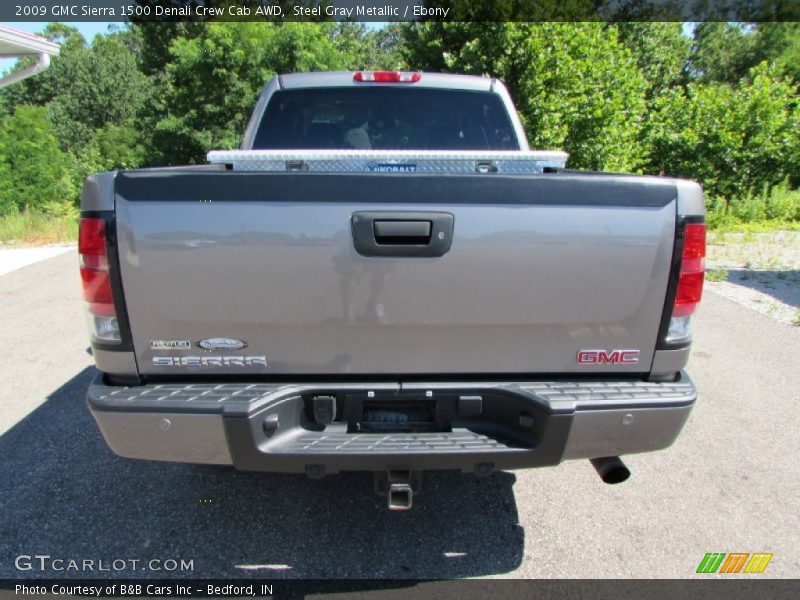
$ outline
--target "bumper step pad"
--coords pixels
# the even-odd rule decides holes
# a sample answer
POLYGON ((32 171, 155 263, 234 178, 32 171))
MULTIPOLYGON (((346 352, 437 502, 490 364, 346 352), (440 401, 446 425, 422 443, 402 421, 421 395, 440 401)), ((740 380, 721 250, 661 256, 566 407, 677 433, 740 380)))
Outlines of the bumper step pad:
POLYGON ((384 453, 437 453, 494 451, 514 448, 495 439, 465 430, 450 433, 394 434, 349 434, 345 433, 331 434, 304 434, 291 442, 282 444, 278 451, 294 454, 328 454, 333 453, 342 454, 346 453, 361 454, 373 452, 384 453))
MULTIPOLYGON (((130 387, 106 386, 98 379, 90 390, 90 402, 99 408, 110 410, 155 410, 203 412, 240 412, 236 408, 245 411, 262 402, 304 387, 336 390, 357 387, 364 389, 379 389, 384 386, 365 384, 344 385, 310 384, 306 386, 282 383, 228 383, 154 384, 130 387)), ((554 409, 575 409, 591 403, 594 409, 606 404, 623 405, 628 401, 657 403, 660 398, 669 402, 693 402, 696 394, 693 384, 685 378, 679 382, 659 383, 636 381, 549 381, 506 384, 463 383, 445 385, 449 390, 457 385, 473 388, 489 386, 495 389, 517 390, 545 401, 554 409)), ((402 389, 437 389, 445 387, 439 384, 415 384, 402 389)))

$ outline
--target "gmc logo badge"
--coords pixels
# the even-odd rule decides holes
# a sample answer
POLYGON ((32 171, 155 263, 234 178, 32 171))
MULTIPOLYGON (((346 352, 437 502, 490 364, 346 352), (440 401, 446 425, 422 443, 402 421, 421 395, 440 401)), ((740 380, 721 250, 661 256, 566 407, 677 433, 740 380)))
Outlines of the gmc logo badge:
POLYGON ((636 349, 618 349, 610 351, 600 350, 583 350, 578 352, 577 359, 578 364, 593 364, 597 365, 616 364, 638 364, 640 350, 636 349))

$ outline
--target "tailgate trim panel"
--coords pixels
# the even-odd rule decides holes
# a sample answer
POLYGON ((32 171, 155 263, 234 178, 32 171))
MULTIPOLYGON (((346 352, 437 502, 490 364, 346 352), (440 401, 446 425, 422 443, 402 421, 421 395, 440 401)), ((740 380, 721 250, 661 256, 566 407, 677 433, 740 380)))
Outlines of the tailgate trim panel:
POLYGON ((116 194, 130 202, 166 201, 259 202, 314 202, 360 204, 427 204, 431 206, 453 204, 487 204, 487 199, 495 198, 503 205, 604 206, 657 208, 664 207, 677 198, 677 189, 674 181, 662 178, 618 175, 565 173, 518 176, 497 174, 483 175, 359 173, 354 174, 302 173, 273 173, 184 170, 167 168, 120 172, 116 179, 116 194))

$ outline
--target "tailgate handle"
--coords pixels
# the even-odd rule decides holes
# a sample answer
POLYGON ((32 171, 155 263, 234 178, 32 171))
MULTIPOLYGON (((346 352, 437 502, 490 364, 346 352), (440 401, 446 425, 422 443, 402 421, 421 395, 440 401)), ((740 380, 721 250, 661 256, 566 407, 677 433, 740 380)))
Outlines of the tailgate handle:
POLYGON ((351 224, 354 246, 357 252, 363 256, 428 257, 438 257, 448 252, 452 241, 454 218, 452 214, 444 212, 394 211, 366 211, 353 213, 351 217, 351 224))
POLYGON ((399 221, 377 220, 373 222, 374 235, 377 244, 429 244, 431 235, 431 227, 432 223, 429 221, 399 221))

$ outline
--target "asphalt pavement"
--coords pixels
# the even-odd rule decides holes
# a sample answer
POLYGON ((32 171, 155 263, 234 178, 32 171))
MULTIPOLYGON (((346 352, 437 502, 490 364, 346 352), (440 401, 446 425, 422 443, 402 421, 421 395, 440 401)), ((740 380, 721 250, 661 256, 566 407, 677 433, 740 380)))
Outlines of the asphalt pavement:
POLYGON ((371 475, 356 472, 313 482, 303 476, 242 473, 228 468, 134 461, 118 458, 107 449, 86 408, 83 394, 94 374, 80 298, 75 251, 0 276, 0 545, 0 578, 110 576, 391 578, 530 577, 692 577, 706 552, 769 552, 775 556, 761 577, 800 577, 800 359, 800 331, 707 291, 695 323, 696 337, 689 369, 700 396, 688 423, 675 445, 663 452, 625 457, 633 477, 616 487, 603 484, 587 461, 566 462, 555 468, 497 473, 486 479, 452 473, 426 473, 412 511, 391 514, 373 492, 371 475), (121 571, 87 572, 16 569, 17 557, 38 554, 68 560, 129 561, 121 571), (192 571, 152 571, 143 566, 154 560, 192 561, 192 571))

